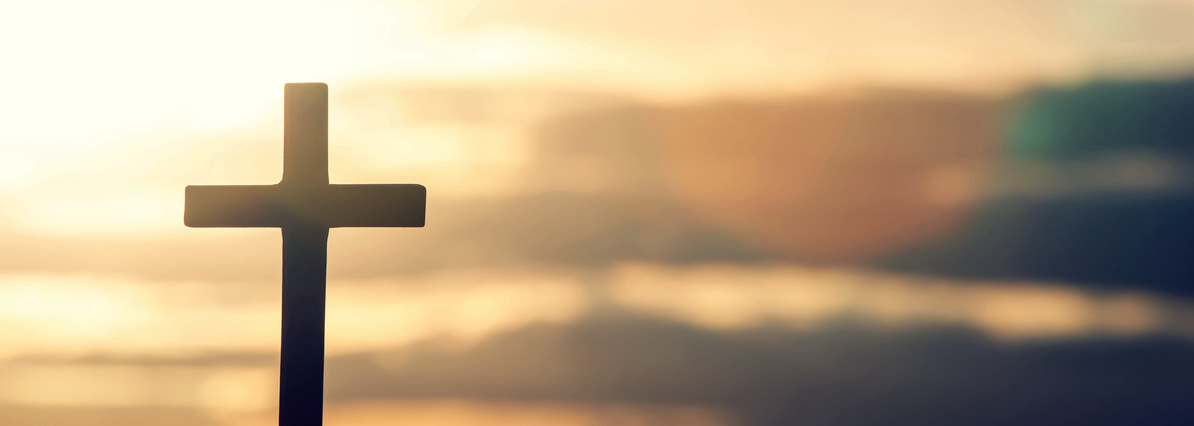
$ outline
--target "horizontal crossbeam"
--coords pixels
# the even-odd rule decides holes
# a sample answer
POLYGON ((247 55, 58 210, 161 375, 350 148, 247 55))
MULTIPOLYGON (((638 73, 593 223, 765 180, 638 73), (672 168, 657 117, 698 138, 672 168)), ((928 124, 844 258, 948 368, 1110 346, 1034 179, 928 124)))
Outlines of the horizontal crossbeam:
POLYGON ((318 228, 353 227, 423 227, 425 222, 426 188, 415 184, 312 185, 292 186, 280 184, 274 185, 186 186, 184 224, 190 227, 295 227, 318 228))

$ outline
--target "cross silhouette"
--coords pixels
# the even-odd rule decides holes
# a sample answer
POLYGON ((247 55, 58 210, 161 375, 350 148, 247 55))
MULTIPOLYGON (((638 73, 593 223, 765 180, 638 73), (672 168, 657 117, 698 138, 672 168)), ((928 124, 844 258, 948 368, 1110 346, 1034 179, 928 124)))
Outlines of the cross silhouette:
POLYGON ((217 186, 186 186, 184 222, 188 227, 280 227, 283 239, 283 271, 279 422, 280 426, 313 426, 322 424, 325 301, 326 293, 327 241, 330 227, 423 227, 425 219, 426 189, 418 184, 333 185, 328 182, 328 91, 325 83, 290 83, 285 85, 283 178, 280 183, 273 185, 217 186))

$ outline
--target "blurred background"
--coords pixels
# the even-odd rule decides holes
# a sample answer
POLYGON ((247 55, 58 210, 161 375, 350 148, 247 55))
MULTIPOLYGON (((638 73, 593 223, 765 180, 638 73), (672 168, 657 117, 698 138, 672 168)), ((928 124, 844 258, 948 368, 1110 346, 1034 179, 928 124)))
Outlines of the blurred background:
POLYGON ((188 229, 182 225, 183 187, 189 184, 272 184, 281 177, 283 83, 322 80, 330 85, 331 178, 334 183, 422 183, 430 189, 426 229, 337 229, 330 235, 325 408, 328 425, 1056 425, 1194 424, 1194 203, 1194 3, 1181 0, 656 0, 237 1, 171 2, 116 0, 104 2, 8 2, 0 6, 0 368, 0 425, 276 425, 280 298, 280 232, 262 229, 188 229))

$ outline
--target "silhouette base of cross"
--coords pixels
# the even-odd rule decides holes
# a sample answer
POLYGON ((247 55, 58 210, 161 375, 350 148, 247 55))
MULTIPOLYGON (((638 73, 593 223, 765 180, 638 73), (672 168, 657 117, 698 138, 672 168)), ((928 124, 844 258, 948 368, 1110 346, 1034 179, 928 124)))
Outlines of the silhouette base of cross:
POLYGON ((215 186, 186 186, 184 224, 191 227, 281 227, 283 242, 283 272, 279 415, 279 426, 316 426, 322 424, 323 381, 327 258, 327 241, 330 227, 423 227, 425 222, 426 188, 417 184, 335 185, 329 184, 327 123, 328 91, 325 83, 288 83, 285 88, 283 179, 275 185, 215 186))

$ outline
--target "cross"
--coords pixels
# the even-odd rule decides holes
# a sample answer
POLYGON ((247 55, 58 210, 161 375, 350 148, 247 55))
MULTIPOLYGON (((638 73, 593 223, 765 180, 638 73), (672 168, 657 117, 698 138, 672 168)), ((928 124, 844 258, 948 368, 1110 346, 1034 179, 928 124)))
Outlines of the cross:
POLYGON ((283 176, 280 183, 273 185, 217 186, 186 186, 184 224, 189 227, 281 227, 283 242, 282 311, 279 410, 279 426, 318 426, 322 423, 325 301, 326 295, 327 241, 330 227, 423 227, 425 219, 426 188, 418 184, 331 185, 328 176, 328 89, 325 83, 290 83, 285 85, 283 176))

